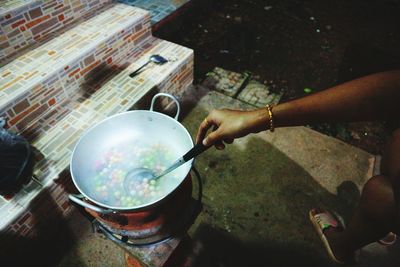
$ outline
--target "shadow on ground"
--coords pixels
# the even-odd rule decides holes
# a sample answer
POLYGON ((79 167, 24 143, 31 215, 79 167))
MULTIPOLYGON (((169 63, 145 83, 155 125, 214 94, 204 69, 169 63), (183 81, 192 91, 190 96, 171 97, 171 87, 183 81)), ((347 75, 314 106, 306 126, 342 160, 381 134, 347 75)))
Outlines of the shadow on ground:
POLYGON ((244 242, 229 233, 214 228, 209 225, 202 225, 194 237, 195 241, 193 255, 192 254, 193 263, 192 267, 201 267, 206 266, 210 267, 217 266, 261 266, 265 267, 272 266, 293 266, 298 263, 301 266, 326 266, 326 260, 308 247, 304 247, 301 249, 297 246, 293 244, 289 244, 264 241, 265 242, 244 242))
MULTIPOLYGON (((337 195, 332 194, 315 181, 304 169, 270 144, 261 139, 249 136, 242 139, 227 147, 225 151, 219 151, 212 148, 196 159, 196 166, 204 178, 204 210, 197 220, 195 226, 191 228, 191 233, 197 245, 193 257, 196 266, 330 266, 331 262, 327 257, 321 243, 309 222, 308 213, 311 208, 320 207, 336 212, 348 220, 352 210, 357 202, 360 193, 354 183, 350 180, 338 185, 337 195)), ((184 123, 190 133, 196 133, 196 128, 207 112, 200 108, 195 108, 185 119, 184 123)))

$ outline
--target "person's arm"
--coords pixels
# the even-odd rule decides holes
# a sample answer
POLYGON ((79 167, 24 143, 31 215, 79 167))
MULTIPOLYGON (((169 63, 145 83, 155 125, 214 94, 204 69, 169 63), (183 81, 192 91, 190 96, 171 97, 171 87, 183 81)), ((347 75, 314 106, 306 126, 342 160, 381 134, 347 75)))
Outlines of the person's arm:
POLYGON ((306 97, 278 105, 274 109, 274 114, 276 122, 276 126, 290 126, 321 122, 356 121, 387 119, 400 116, 400 71, 392 71, 367 76, 334 87, 306 97))
MULTIPOLYGON (((391 119, 396 117, 400 117, 400 70, 374 74, 345 83, 306 97, 280 104, 273 108, 273 119, 275 127, 296 126, 307 124, 322 122, 342 122, 387 119, 391 119)), ((215 144, 223 149, 222 139, 230 143, 235 139, 249 134, 267 130, 269 126, 269 118, 268 113, 265 108, 255 110, 250 111, 216 110, 212 111, 200 125, 197 137, 197 142, 203 140, 209 128, 213 126, 217 128, 207 136, 203 143, 208 146, 215 144)))

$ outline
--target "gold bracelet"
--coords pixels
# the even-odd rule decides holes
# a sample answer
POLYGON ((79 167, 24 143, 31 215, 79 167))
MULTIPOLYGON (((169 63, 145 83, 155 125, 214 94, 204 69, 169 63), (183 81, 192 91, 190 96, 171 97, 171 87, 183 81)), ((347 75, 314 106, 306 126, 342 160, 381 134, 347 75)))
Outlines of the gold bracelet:
POLYGON ((266 108, 268 112, 269 118, 269 127, 268 131, 269 130, 272 132, 274 132, 275 126, 274 128, 274 123, 272 110, 272 106, 268 105, 266 105, 266 108))

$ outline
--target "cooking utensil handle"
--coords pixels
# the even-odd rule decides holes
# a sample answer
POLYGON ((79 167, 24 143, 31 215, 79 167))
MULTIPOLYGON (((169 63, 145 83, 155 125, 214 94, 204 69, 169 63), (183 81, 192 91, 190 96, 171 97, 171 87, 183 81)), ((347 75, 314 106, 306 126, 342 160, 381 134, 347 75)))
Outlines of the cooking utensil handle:
POLYGON ((156 175, 156 177, 152 179, 155 179, 156 180, 165 175, 169 173, 185 163, 191 159, 195 157, 209 148, 207 147, 200 143, 201 144, 197 144, 191 149, 183 156, 176 161, 169 167, 160 173, 156 175))
POLYGON ((193 158, 197 156, 209 148, 209 147, 204 146, 202 143, 198 143, 191 149, 182 157, 185 162, 186 162, 193 158))
POLYGON ((133 72, 128 75, 132 78, 137 75, 140 70, 141 70, 151 62, 150 60, 148 61, 141 66, 133 72))
POLYGON ((69 194, 69 199, 77 204, 78 204, 86 208, 90 209, 94 211, 102 214, 106 214, 113 213, 114 211, 101 208, 88 203, 84 201, 83 202, 84 196, 80 194, 79 195, 69 194))
POLYGON ((159 96, 164 96, 169 98, 173 100, 175 103, 177 107, 177 111, 175 116, 175 120, 178 120, 180 112, 180 105, 178 101, 173 95, 165 93, 159 93, 153 96, 151 103, 150 110, 152 112, 154 107, 155 101, 159 96))

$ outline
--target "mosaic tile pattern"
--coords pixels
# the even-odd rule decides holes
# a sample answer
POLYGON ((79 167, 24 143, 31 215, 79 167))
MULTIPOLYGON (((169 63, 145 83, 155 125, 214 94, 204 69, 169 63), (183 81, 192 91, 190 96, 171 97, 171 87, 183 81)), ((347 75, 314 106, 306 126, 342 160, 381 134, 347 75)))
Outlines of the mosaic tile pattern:
POLYGON ((257 81, 253 80, 251 80, 247 86, 241 91, 237 98, 238 99, 245 102, 257 107, 264 107, 268 104, 270 105, 274 105, 278 104, 283 94, 279 93, 272 93, 269 89, 269 87, 257 81))
POLYGON ((229 96, 233 97, 237 95, 241 89, 245 81, 249 79, 249 74, 245 73, 243 74, 223 69, 219 67, 215 67, 211 72, 207 73, 207 78, 203 81, 203 85, 209 88, 213 89, 222 93, 229 96))
POLYGON ((0 14, 8 12, 11 10, 20 9, 25 8, 23 7, 27 6, 33 2, 34 1, 26 0, 1 0, 0 3, 0 14))
POLYGON ((42 39, 52 33, 59 30, 81 18, 112 2, 112 0, 80 0, 74 1, 70 0, 66 1, 58 0, 37 0, 33 1, 15 0, 7 0, 5 1, 0 1, 0 62, 5 61, 6 58, 16 54, 20 50, 42 39))
MULTIPOLYGON (((74 103, 74 109, 44 134, 32 140, 33 146, 39 151, 38 158, 34 173, 39 182, 31 185, 32 189, 19 192, 9 201, 5 201, 5 206, 0 206, 1 213, 6 213, 10 215, 4 219, 0 217, 0 229, 7 226, 15 217, 18 212, 23 212, 25 208, 43 188, 54 186, 54 179, 68 166, 73 147, 78 140, 84 130, 108 116, 127 110, 131 107, 147 93, 154 88, 158 91, 171 93, 178 96, 182 94, 184 89, 193 82, 193 50, 168 42, 152 38, 152 45, 147 48, 141 58, 130 65, 102 85, 101 89, 95 91, 89 95, 83 96, 74 103), (170 60, 162 66, 153 65, 132 79, 128 75, 149 58, 153 54, 160 54, 170 60), (35 184, 40 184, 36 188, 35 184)), ((58 188, 55 198, 60 209, 70 209, 66 192, 58 188)), ((99 84, 94 84, 93 88, 99 87, 99 84)))
MULTIPOLYGON (((8 224, 0 228, 0 234, 5 233, 9 235, 28 236, 34 236, 36 233, 36 229, 37 224, 45 222, 47 218, 55 216, 66 216, 73 210, 73 206, 69 204, 68 196, 68 192, 73 192, 73 186, 69 172, 63 172, 56 181, 46 188, 44 188, 37 182, 33 181, 23 189, 28 194, 31 196, 29 204, 29 208, 18 206, 12 211, 15 213, 8 217, 8 224), (35 190, 36 194, 30 193, 30 190, 35 190)), ((5 214, 5 210, 1 208, 1 215, 5 214)))
MULTIPOLYGON (((6 116, 8 120, 8 125, 12 131, 22 132, 29 128, 39 120, 50 113, 54 116, 64 113, 67 103, 85 93, 86 85, 95 71, 100 68, 110 67, 124 60, 130 54, 141 47, 151 36, 148 12, 137 8, 120 4, 113 7, 36 49, 22 56, 0 69, 0 115, 6 116)), ((46 124, 40 126, 45 128, 46 124)))
POLYGON ((160 21, 175 11, 186 3, 190 1, 191 0, 118 0, 118 2, 130 5, 136 6, 143 9, 148 10, 151 12, 151 20, 152 24, 154 24, 160 21))

